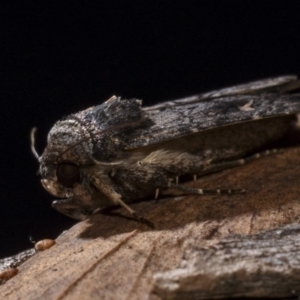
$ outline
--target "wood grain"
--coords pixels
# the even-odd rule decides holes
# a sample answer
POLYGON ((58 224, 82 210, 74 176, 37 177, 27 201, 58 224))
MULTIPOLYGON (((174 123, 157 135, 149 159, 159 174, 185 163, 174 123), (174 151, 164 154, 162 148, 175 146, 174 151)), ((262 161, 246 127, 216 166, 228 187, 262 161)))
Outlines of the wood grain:
MULTIPOLYGON (((108 214, 96 214, 88 220, 77 224, 69 230, 61 234, 56 240, 56 245, 46 251, 36 254, 19 267, 19 273, 0 288, 0 294, 3 299, 135 299, 147 299, 176 298, 177 294, 166 287, 165 280, 170 279, 170 272, 186 265, 192 264, 194 257, 198 255, 200 249, 206 249, 217 262, 221 254, 217 251, 211 252, 229 235, 236 234, 247 236, 283 226, 287 224, 299 222, 300 210, 299 188, 300 184, 300 148, 293 148, 282 153, 256 160, 246 165, 200 178, 197 182, 189 183, 189 186, 203 188, 247 188, 247 194, 228 196, 195 196, 177 197, 136 203, 132 205, 134 209, 155 224, 154 230, 129 218, 124 210, 120 208, 108 214)), ((211 272, 218 273, 218 266, 211 270, 206 265, 203 277, 210 276, 211 272)), ((233 277, 229 271, 227 276, 223 277, 223 284, 232 284, 233 277)), ((255 295, 266 296, 268 291, 258 287, 255 295)), ((188 290, 197 293, 197 281, 192 288, 188 290)), ((226 264, 234 268, 236 259, 226 264)), ((222 298, 230 297, 229 293, 217 297, 222 298)), ((292 274, 281 273, 284 279, 292 274)), ((220 284, 216 275, 215 285, 220 284)), ((192 299, 194 294, 185 293, 192 299)), ((240 243, 241 251, 245 245, 240 243)), ((244 268, 248 268, 246 260, 244 268)), ((296 255, 300 254, 297 247, 296 255)))

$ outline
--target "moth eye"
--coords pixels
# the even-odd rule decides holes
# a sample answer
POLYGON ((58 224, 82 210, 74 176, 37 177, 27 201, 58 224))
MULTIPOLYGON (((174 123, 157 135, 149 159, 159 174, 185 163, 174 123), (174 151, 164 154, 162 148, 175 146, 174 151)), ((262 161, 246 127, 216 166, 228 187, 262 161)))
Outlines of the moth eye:
POLYGON ((61 162, 57 167, 56 171, 56 175, 58 180, 62 185, 66 187, 70 187, 75 183, 80 181, 80 173, 79 169, 77 165, 71 162, 61 162))

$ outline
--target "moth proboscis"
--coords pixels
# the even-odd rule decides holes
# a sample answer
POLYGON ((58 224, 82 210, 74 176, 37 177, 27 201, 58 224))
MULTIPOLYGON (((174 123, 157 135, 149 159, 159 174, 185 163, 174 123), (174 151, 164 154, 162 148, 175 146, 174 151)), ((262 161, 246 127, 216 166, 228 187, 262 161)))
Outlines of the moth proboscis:
POLYGON ((143 222, 150 224, 147 220, 138 215, 128 204, 135 199, 170 194, 175 190, 195 194, 237 194, 245 190, 232 189, 226 190, 222 189, 210 190, 188 188, 178 182, 182 175, 189 175, 194 179, 205 174, 240 165, 258 156, 246 156, 268 143, 279 138, 293 126, 296 116, 300 111, 300 94, 287 93, 300 86, 297 76, 290 75, 252 82, 177 100, 169 101, 148 107, 142 107, 142 101, 137 99, 123 99, 114 96, 104 103, 70 115, 62 120, 55 123, 48 135, 47 146, 40 157, 35 150, 34 139, 32 135, 32 149, 40 164, 39 172, 42 177, 42 185, 51 194, 62 199, 53 202, 53 207, 68 216, 82 221, 99 209, 117 204, 122 206, 135 218, 143 222))

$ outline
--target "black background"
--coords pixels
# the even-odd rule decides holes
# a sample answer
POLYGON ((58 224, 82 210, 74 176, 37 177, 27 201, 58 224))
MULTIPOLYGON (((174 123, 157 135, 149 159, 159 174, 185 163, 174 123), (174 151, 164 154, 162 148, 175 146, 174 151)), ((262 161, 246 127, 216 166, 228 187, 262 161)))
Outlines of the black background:
POLYGON ((1 108, 0 113, 1 151, 0 258, 33 246, 28 236, 36 240, 55 237, 76 222, 53 210, 50 205, 53 197, 43 190, 37 175, 38 163, 30 151, 29 133, 32 126, 38 126, 37 147, 41 154, 46 142, 47 133, 55 121, 68 114, 100 103, 114 95, 144 99, 144 105, 195 94, 217 88, 266 77, 288 74, 300 74, 300 1, 171 1, 162 0, 158 1, 108 1, 104 4, 99 1, 70 1, 64 4, 59 1, 26 1, 2 4, 1 13, 1 30, 3 34, 1 40, 2 63, 1 72, 1 108))

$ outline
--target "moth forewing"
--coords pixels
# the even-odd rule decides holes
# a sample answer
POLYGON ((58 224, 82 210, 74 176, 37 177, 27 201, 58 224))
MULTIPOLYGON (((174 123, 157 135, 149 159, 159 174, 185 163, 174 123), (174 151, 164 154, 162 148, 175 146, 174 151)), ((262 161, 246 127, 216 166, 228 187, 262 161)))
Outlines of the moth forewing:
POLYGON ((155 110, 164 108, 168 107, 184 105, 193 103, 209 99, 231 96, 238 95, 256 94, 271 93, 283 93, 287 92, 292 91, 300 87, 300 81, 296 75, 292 75, 278 77, 265 79, 244 84, 229 87, 192 96, 165 102, 149 107, 144 108, 144 110, 155 110))
MULTIPOLYGON (((43 185, 52 194, 66 199, 54 201, 53 206, 62 213, 77 219, 83 219, 102 208, 115 204, 121 205, 133 216, 141 221, 146 222, 127 205, 133 200, 151 196, 157 198, 161 192, 165 194, 172 189, 180 190, 185 193, 204 194, 233 194, 243 192, 232 187, 228 190, 222 189, 211 190, 197 189, 189 189, 180 183, 180 176, 189 174, 192 179, 205 174, 240 165, 257 157, 251 156, 247 158, 247 154, 252 153, 269 142, 280 138, 293 124, 296 114, 300 112, 300 94, 281 94, 300 85, 296 76, 283 76, 228 88, 183 99, 171 101, 145 108, 141 107, 141 101, 136 99, 122 99, 116 96, 102 104, 74 114, 55 124, 48 135, 48 145, 39 159, 43 185)), ((265 151, 262 155, 269 154, 265 151)))
POLYGON ((181 106, 168 107, 158 111, 146 111, 145 114, 153 125, 146 128, 138 128, 128 136, 128 144, 133 148, 154 144, 179 137, 210 129, 223 127, 229 125, 257 120, 267 118, 273 118, 284 115, 295 114, 299 112, 300 107, 298 94, 282 94, 274 94, 251 95, 239 95, 205 100, 198 103, 188 104, 181 106), (248 105, 248 109, 244 109, 248 105))

